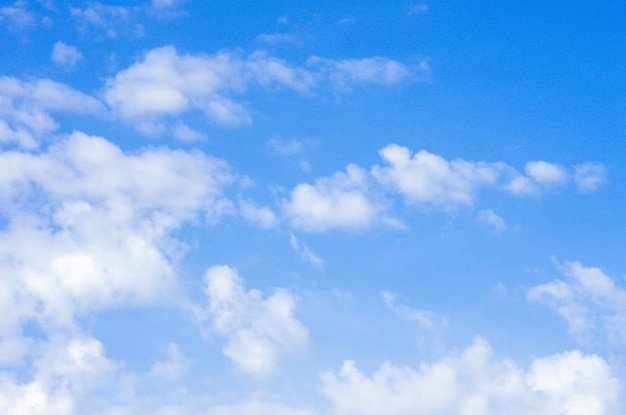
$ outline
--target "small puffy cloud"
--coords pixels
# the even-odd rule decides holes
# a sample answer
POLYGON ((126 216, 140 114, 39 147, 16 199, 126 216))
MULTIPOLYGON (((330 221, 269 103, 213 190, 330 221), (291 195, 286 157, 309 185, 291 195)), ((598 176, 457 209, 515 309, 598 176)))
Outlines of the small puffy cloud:
POLYGON ((490 346, 483 340, 479 338, 460 355, 450 355, 432 363, 422 363, 417 369, 396 366, 386 361, 372 376, 367 376, 358 369, 354 361, 345 361, 339 373, 327 372, 322 375, 323 393, 331 400, 335 415, 411 415, 452 414, 468 415, 505 413, 519 415, 549 414, 570 415, 603 415, 616 408, 619 386, 608 365, 601 357, 594 355, 584 355, 578 351, 567 352, 533 360, 529 368, 525 370, 506 360, 502 361, 494 359, 490 346))
POLYGON ((18 0, 11 6, 6 6, 0 7, 0 23, 4 23, 13 30, 20 30, 26 27, 34 25, 36 23, 34 14, 27 9, 27 2, 23 0, 18 0))
POLYGON ((556 164, 550 163, 543 161, 533 161, 526 163, 525 170, 526 175, 519 174, 514 176, 510 182, 506 187, 506 190, 516 195, 523 196, 537 194, 547 188, 561 185, 567 182, 568 178, 568 173, 564 168, 556 164))
POLYGON ((307 65, 316 69, 321 72, 334 88, 341 90, 349 90, 354 86, 371 84, 375 85, 386 86, 397 85, 415 78, 416 76, 425 74, 429 72, 429 66, 423 61, 418 68, 412 68, 404 64, 385 57, 376 57, 357 59, 337 60, 313 56, 307 60, 307 65))
POLYGON ((420 4, 415 4, 410 6, 407 13, 409 15, 417 15, 426 14, 428 13, 430 9, 428 5, 424 3, 418 3, 420 4))
POLYGON ((176 7, 186 2, 186 0, 152 0, 151 4, 153 8, 158 9, 167 9, 171 8, 176 7))
POLYGON ((491 228, 495 231, 499 233, 509 229, 504 219, 498 215, 491 209, 485 209, 478 212, 477 218, 478 222, 491 228))
POLYGON ((82 54, 80 52, 76 47, 70 46, 61 41, 57 41, 53 46, 52 59, 53 62, 60 65, 74 65, 82 58, 82 54))
MULTIPOLYGON (((104 30, 107 36, 111 38, 115 38, 120 30, 128 30, 129 27, 132 27, 133 15, 134 9, 125 7, 108 5, 95 1, 97 2, 89 2, 88 6, 84 8, 70 7, 70 12, 73 19, 77 21, 78 26, 82 29, 93 28, 104 30)), ((137 27, 131 29, 137 31, 137 27)))
POLYGON ((559 266, 560 271, 567 277, 566 281, 559 279, 532 287, 528 292, 527 300, 547 305, 564 318, 568 322, 570 332, 578 341, 586 343, 589 338, 589 334, 599 331, 604 331, 611 341, 621 344, 626 344, 626 290, 616 284, 615 280, 605 274, 599 267, 585 267, 579 262, 568 262, 559 266))
POLYGON ((606 170, 604 165, 600 163, 587 162, 574 166, 575 170, 575 180, 578 187, 581 192, 592 192, 598 189, 598 187, 606 181, 606 170))
POLYGON ((246 199, 239 199, 239 208, 244 218, 250 222, 254 223, 263 228, 272 228, 277 222, 277 218, 273 211, 268 206, 257 206, 253 201, 246 199))
POLYGON ((460 205, 471 205, 478 188, 485 186, 492 186, 496 184, 505 166, 499 163, 476 163, 460 160, 448 161, 437 155, 422 150, 412 155, 408 148, 392 144, 382 149, 379 153, 387 165, 383 166, 373 166, 372 171, 373 176, 383 185, 402 194, 410 204, 423 204, 452 209, 460 205))
POLYGON ((281 352, 290 351, 303 347, 308 341, 307 329, 294 317, 296 298, 289 292, 280 288, 267 298, 259 291, 254 289, 246 290, 241 279, 235 270, 226 266, 215 266, 206 271, 204 281, 208 304, 207 310, 213 330, 227 339, 226 344, 223 349, 223 353, 235 362, 242 371, 258 374, 267 374, 275 369, 281 352))
POLYGON ((23 148, 32 149, 37 147, 40 139, 58 128, 58 123, 52 118, 51 113, 60 112, 79 114, 93 114, 102 110, 102 105, 97 99, 75 90, 68 86, 48 79, 42 79, 25 82, 12 77, 0 77, 0 143, 14 143, 23 148))
POLYGON ((312 232, 320 232, 333 229, 349 229, 354 230, 366 228, 376 223, 379 209, 368 194, 368 176, 366 171, 352 164, 347 167, 346 172, 337 172, 333 176, 319 179, 313 184, 298 184, 292 191, 289 199, 283 201, 283 207, 292 225, 297 228, 312 232))

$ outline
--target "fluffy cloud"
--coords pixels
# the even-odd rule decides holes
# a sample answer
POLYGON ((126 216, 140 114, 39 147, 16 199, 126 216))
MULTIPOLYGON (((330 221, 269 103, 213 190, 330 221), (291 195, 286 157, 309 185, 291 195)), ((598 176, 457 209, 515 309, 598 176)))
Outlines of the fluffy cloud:
POLYGON ((363 415, 376 414, 403 415, 436 414, 488 415, 493 414, 530 415, 539 413, 549 415, 603 415, 615 413, 619 385, 606 362, 596 355, 584 355, 577 351, 567 352, 534 360, 526 371, 509 361, 494 360, 490 346, 483 339, 476 339, 474 343, 458 356, 449 356, 430 364, 422 363, 418 369, 395 366, 387 361, 371 377, 361 373, 353 361, 346 361, 339 373, 327 372, 323 375, 323 392, 331 400, 335 415, 363 415))
POLYGON ((78 400, 93 387, 100 383, 107 382, 118 370, 115 363, 106 358, 102 344, 92 337, 78 336, 67 338, 58 338, 43 345, 39 355, 33 365, 33 377, 27 381, 20 381, 7 372, 0 372, 0 412, 4 414, 19 415, 69 415, 77 413, 78 400))
MULTIPOLYGON (((71 16, 76 20, 78 25, 81 30, 85 30, 92 27, 105 31, 106 35, 111 38, 115 38, 118 34, 118 30, 127 29, 131 26, 133 18, 134 9, 120 6, 115 6, 103 4, 99 2, 90 2, 88 6, 83 9, 75 7, 70 7, 71 16)), ((135 31, 141 31, 138 27, 134 27, 135 31)))
POLYGON ((70 46, 63 42, 59 41, 54 44, 53 48, 52 57, 52 61, 57 64, 64 65, 74 65, 82 58, 82 54, 80 52, 76 47, 70 46))
POLYGON ((575 180, 578 187, 581 192, 591 192, 596 190, 600 185, 606 181, 606 169, 602 163, 597 163, 587 162, 575 166, 575 180))
POLYGON ((208 300, 208 314, 213 330, 226 337, 227 341, 223 349, 224 354, 233 360, 243 371, 260 374, 267 374, 275 369, 280 352, 293 350, 306 345, 308 337, 307 330, 293 315, 296 300, 292 294, 285 290, 279 289, 266 299, 258 289, 246 290, 241 279, 235 270, 226 266, 214 266, 208 270, 205 276, 205 290, 208 300))
POLYGON ((564 184, 568 179, 568 175, 565 169, 561 166, 543 161, 534 161, 526 163, 525 170, 526 176, 518 175, 513 178, 507 188, 507 190, 516 195, 527 195, 536 194, 549 187, 564 184))
POLYGON ((452 208, 458 205, 471 204, 478 188, 496 184, 501 173, 505 168, 505 164, 497 163, 474 163, 461 160, 448 161, 437 155, 422 150, 412 156, 408 148, 392 144, 380 150, 380 154, 387 166, 374 166, 371 173, 382 184, 400 193, 412 204, 424 204, 447 208, 452 208))
POLYGON ((58 125, 49 113, 54 112, 66 112, 78 114, 92 114, 101 111, 102 106, 96 99, 73 89, 69 86, 45 79, 36 80, 27 82, 10 77, 0 77, 0 143, 14 143, 24 148, 31 149, 36 148, 41 137, 57 129, 58 125))
POLYGON ((489 209, 485 209, 478 212, 477 219, 480 223, 490 227, 495 231, 499 233, 504 231, 508 229, 508 226, 503 218, 496 214, 493 210, 489 209))
POLYGON ((18 0, 11 6, 6 6, 0 7, 0 23, 7 22, 7 26, 16 31, 35 24, 35 18, 32 12, 27 9, 27 3, 23 0, 18 0))
POLYGON ((626 290, 618 286, 615 281, 604 273, 599 267, 585 267, 579 262, 569 262, 558 266, 568 280, 558 279, 548 283, 535 286, 530 289, 527 296, 530 301, 541 303, 546 305, 553 309, 568 322, 570 333, 580 341, 586 343, 590 334, 599 329, 606 332, 609 336, 610 340, 622 344, 626 343, 626 290))
POLYGON ((134 122, 137 127, 146 132, 156 133, 164 129, 164 118, 194 109, 201 111, 213 122, 226 126, 236 126, 252 122, 249 112, 234 96, 243 94, 252 83, 267 88, 278 86, 302 92, 309 91, 327 81, 335 88, 363 84, 389 85, 401 82, 413 76, 413 70, 400 63, 382 57, 345 61, 339 61, 317 58, 308 60, 306 66, 293 65, 284 60, 270 56, 265 51, 257 51, 247 55, 239 50, 225 50, 212 55, 190 55, 180 54, 171 46, 150 50, 141 61, 122 71, 107 81, 104 92, 105 101, 122 117, 134 122))
POLYGON ((289 200, 283 201, 283 206, 292 226, 308 231, 319 232, 337 228, 344 229, 359 229, 368 227, 377 221, 378 207, 368 194, 368 175, 366 171, 355 165, 349 165, 345 173, 339 172, 328 178, 320 178, 313 184, 299 184, 292 191, 289 200))
POLYGON ((104 139, 77 133, 51 147, 46 153, 31 154, 15 151, 0 153, 0 164, 6 167, 0 174, 0 211, 10 220, 0 234, 0 279, 2 303, 14 311, 0 317, 0 338, 11 343, 23 322, 35 320, 43 330, 70 329, 75 326, 75 317, 105 307, 150 303, 170 297, 176 292, 176 281, 173 264, 182 246, 170 234, 183 223, 202 213, 208 218, 216 218, 231 206, 221 192, 233 179, 228 166, 220 160, 210 158, 199 153, 152 149, 129 155, 104 139))

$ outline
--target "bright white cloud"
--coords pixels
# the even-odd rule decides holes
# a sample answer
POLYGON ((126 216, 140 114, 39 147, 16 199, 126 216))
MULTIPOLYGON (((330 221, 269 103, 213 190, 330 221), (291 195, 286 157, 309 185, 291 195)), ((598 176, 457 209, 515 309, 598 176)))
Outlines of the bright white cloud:
POLYGON ((14 336, 22 322, 32 320, 38 322, 44 331, 75 327, 76 316, 113 306, 153 303, 160 300, 176 301, 176 278, 172 265, 182 248, 170 234, 185 221, 193 219, 201 212, 208 218, 220 217, 230 205, 220 193, 233 179, 226 163, 198 153, 153 149, 130 155, 125 154, 116 146, 101 138, 76 133, 52 147, 46 153, 30 154, 15 151, 0 153, 0 164, 6 167, 0 174, 0 210, 11 219, 6 228, 0 232, 0 273, 4 276, 0 281, 2 301, 14 311, 0 316, 0 338, 14 336))
POLYGON ((28 82, 9 77, 0 77, 0 143, 14 143, 23 148, 30 149, 36 148, 41 138, 57 129, 59 125, 51 116, 50 112, 66 112, 80 114, 93 114, 102 110, 101 104, 94 98, 73 89, 69 86, 45 79, 36 80, 28 82))
POLYGON ((587 162, 575 166, 575 180, 578 187, 581 192, 592 192, 598 189, 598 187, 606 181, 606 169, 602 163, 597 163, 587 162))
POLYGON ((134 122, 137 127, 146 132, 158 133, 164 129, 164 118, 192 110, 202 111, 211 121, 224 126, 250 125, 251 119, 248 109, 235 97, 244 93, 252 83, 266 88, 281 87, 301 92, 309 91, 328 80, 334 88, 346 89, 353 85, 363 84, 390 85, 399 83, 413 76, 415 71, 398 62, 380 57, 359 60, 337 61, 319 58, 309 59, 305 67, 294 65, 284 60, 269 55, 262 50, 246 55, 241 50, 225 50, 212 55, 181 55, 171 45, 149 51, 143 60, 120 72, 107 81, 104 92, 105 101, 122 117, 134 122))
POLYGON ((332 229, 350 229, 355 230, 369 227, 378 220, 377 213, 379 209, 368 194, 368 176, 366 171, 355 165, 350 164, 347 168, 345 173, 339 171, 330 177, 316 180, 315 184, 299 184, 292 191, 289 200, 283 201, 283 206, 292 226, 311 232, 320 232, 332 229))
POLYGON ((57 64, 62 65, 73 65, 77 63, 82 57, 82 55, 78 49, 74 46, 70 46, 61 41, 59 41, 54 44, 52 54, 52 61, 57 64))
POLYGON ((271 373, 276 367, 280 353, 294 350, 302 347, 307 343, 308 337, 307 330, 294 316, 296 298, 288 291, 280 289, 265 299, 261 292, 254 289, 247 291, 236 270, 225 266, 213 266, 205 274, 205 290, 208 300, 208 312, 213 330, 226 338, 227 342, 223 349, 223 353, 235 362, 242 371, 260 374, 271 373))
POLYGON ((410 204, 425 204, 450 209, 460 205, 472 205, 476 191, 482 186, 492 186, 496 184, 501 173, 506 167, 500 163, 476 163, 459 160, 448 161, 437 155, 422 150, 412 155, 408 148, 392 144, 380 150, 380 154, 387 166, 374 166, 371 171, 375 178, 383 185, 402 194, 410 204))
POLYGON ((590 333, 601 330, 608 334, 609 340, 621 344, 626 343, 626 290, 622 288, 599 268, 595 267, 585 267, 579 262, 568 262, 558 267, 568 279, 564 280, 558 279, 548 283, 535 286, 530 289, 527 296, 529 300, 547 305, 568 321, 570 333, 578 340, 584 343, 588 341, 590 333))
POLYGON ((619 387, 618 380, 614 378, 608 365, 601 357, 594 355, 584 355, 578 351, 566 352, 534 360, 526 371, 507 360, 501 361, 494 359, 490 346, 483 339, 476 339, 474 343, 458 356, 452 355, 430 364, 422 363, 417 369, 396 366, 386 361, 371 377, 363 374, 353 361, 346 361, 339 373, 327 372, 323 374, 323 392, 331 400, 335 415, 376 415, 384 413, 390 415, 435 415, 439 414, 484 415, 498 414, 525 415, 543 414, 550 415, 605 415, 615 413, 619 387))
POLYGON ((526 175, 515 175, 505 189, 516 195, 522 196, 529 195, 538 194, 543 190, 550 187, 561 185, 567 182, 568 178, 568 173, 564 168, 556 164, 550 163, 543 161, 533 161, 526 163, 525 170, 526 175))

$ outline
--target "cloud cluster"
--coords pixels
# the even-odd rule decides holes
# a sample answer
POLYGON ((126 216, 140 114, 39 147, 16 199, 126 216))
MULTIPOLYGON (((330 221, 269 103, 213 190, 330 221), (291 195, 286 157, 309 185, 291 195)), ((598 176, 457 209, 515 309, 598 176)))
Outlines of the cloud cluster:
MULTIPOLYGON (((473 206, 480 189, 491 189, 521 197, 537 195, 566 184, 570 179, 570 173, 562 166, 544 161, 531 161, 525 164, 524 174, 503 162, 474 162, 461 159, 449 160, 422 149, 413 155, 407 147, 391 144, 378 151, 385 164, 373 166, 369 171, 350 163, 345 172, 338 172, 331 176, 317 179, 313 184, 303 183, 296 185, 291 191, 289 198, 282 201, 282 207, 292 226, 310 232, 319 232, 334 229, 363 229, 381 222, 399 226, 396 220, 390 218, 385 208, 390 205, 388 197, 398 193, 408 205, 452 212, 463 206, 473 206)), ((580 191, 596 190, 604 180, 604 167, 600 164, 575 166, 574 176, 580 191)), ((479 212, 478 220, 499 232, 507 229, 506 221, 490 209, 484 209, 479 212)))
POLYGON ((323 393, 332 401, 334 415, 371 415, 384 413, 391 415, 445 415, 449 414, 476 415, 506 414, 517 415, 545 414, 550 415, 605 415, 615 413, 619 386, 617 379, 612 376, 609 366, 601 357, 594 355, 584 355, 578 351, 566 352, 543 358, 534 359, 527 370, 517 367, 513 362, 495 360, 490 347, 483 339, 477 338, 474 343, 458 356, 452 355, 430 364, 422 363, 418 369, 396 366, 386 361, 371 377, 363 374, 353 361, 346 361, 339 372, 327 372, 323 374, 323 393))
POLYGON ((213 329, 227 339, 223 350, 224 354, 234 361, 242 371, 264 375, 271 372, 276 368, 279 352, 290 351, 303 347, 307 343, 308 337, 307 330, 294 316, 296 298, 288 291, 279 289, 266 299, 258 289, 246 290, 236 270, 226 266, 214 266, 207 271, 205 277, 205 290, 208 300, 208 315, 213 329))
POLYGON ((248 55, 240 50, 225 50, 212 55, 200 54, 195 55, 179 54, 175 48, 169 46, 150 50, 141 61, 118 73, 105 84, 104 99, 122 118, 133 122, 141 131, 154 133, 164 130, 163 122, 167 118, 193 109, 201 111, 214 123, 225 126, 235 126, 251 123, 251 117, 246 107, 234 97, 241 95, 253 84, 266 88, 280 87, 302 92, 310 92, 327 82, 334 88, 365 84, 390 85, 405 81, 413 75, 413 71, 404 64, 384 58, 368 58, 360 60, 340 61, 319 58, 308 60, 306 66, 297 66, 259 50, 248 55))
POLYGON ((43 332, 51 335, 60 330, 74 331, 81 316, 103 308, 147 304, 173 297, 177 290, 177 280, 173 265, 183 246, 171 235, 181 224, 202 214, 209 219, 219 217, 229 209, 230 203, 221 193, 232 182, 233 176, 227 164, 199 153, 156 149, 148 149, 135 154, 125 154, 118 147, 102 138, 75 133, 65 140, 50 147, 47 152, 35 154, 12 151, 0 153, 0 164, 6 167, 0 174, 0 214, 7 220, 0 234, 0 302, 13 311, 0 316, 0 346, 16 352, 28 353, 27 349, 19 346, 26 341, 21 335, 21 326, 29 322, 37 323, 43 332))
POLYGON ((31 149, 38 147, 39 141, 59 127, 58 123, 52 118, 51 113, 58 112, 77 114, 93 114, 102 111, 103 107, 99 101, 68 86, 48 79, 42 79, 30 81, 22 81, 16 78, 3 76, 0 80, 0 144, 16 144, 22 148, 31 149))
POLYGON ((579 341, 587 344, 590 340, 590 335, 598 330, 607 333, 611 341, 621 345, 626 344, 626 290, 622 288, 610 277, 605 274, 600 268, 583 266, 580 262, 567 262, 558 266, 567 279, 559 279, 532 287, 528 292, 527 298, 531 301, 547 305, 564 318, 568 323, 570 333, 579 341))

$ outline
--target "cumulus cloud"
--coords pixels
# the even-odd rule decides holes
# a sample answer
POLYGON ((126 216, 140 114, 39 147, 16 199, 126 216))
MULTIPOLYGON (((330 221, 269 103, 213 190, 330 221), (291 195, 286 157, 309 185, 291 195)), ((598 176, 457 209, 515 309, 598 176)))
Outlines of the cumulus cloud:
POLYGON ((9 339, 20 333, 20 324, 30 321, 38 323, 44 332, 75 328, 77 316, 109 307, 146 304, 164 300, 175 301, 176 281, 173 264, 182 247, 170 234, 185 221, 193 219, 202 212, 208 219, 224 214, 230 203, 222 196, 222 191, 232 180, 230 169, 224 162, 198 153, 152 149, 129 155, 104 139, 76 132, 66 140, 52 146, 46 153, 34 154, 13 151, 0 153, 0 164, 6 167, 0 174, 0 212, 10 220, 0 234, 0 298, 14 311, 0 316, 0 337, 9 339))
POLYGON ((543 414, 554 415, 604 415, 615 412, 619 386, 608 365, 601 357, 594 355, 584 355, 578 351, 567 352, 533 360, 529 368, 525 370, 506 360, 502 361, 494 359, 492 350, 485 340, 477 338, 474 343, 459 355, 450 355, 430 364, 422 363, 417 369, 396 366, 386 361, 373 375, 367 376, 358 369, 354 361, 345 361, 339 373, 327 372, 322 375, 323 393, 331 400, 335 415, 367 415, 372 414, 407 415, 458 414, 467 415, 504 413, 519 415, 543 414))
POLYGON ((540 193, 543 189, 563 184, 568 181, 568 175, 566 170, 562 167, 556 164, 550 163, 543 161, 533 161, 526 163, 525 170, 526 175, 516 175, 507 186, 507 190, 516 195, 530 195, 540 193))
POLYGON ((475 163, 462 160, 448 161, 437 155, 422 150, 412 155, 408 148, 392 144, 380 150, 379 154, 388 165, 382 166, 373 166, 372 171, 373 176, 383 185, 402 194, 410 204, 423 204, 451 209, 459 205, 471 205, 475 194, 480 187, 496 185, 501 173, 506 167, 501 163, 475 163))
POLYGON ((251 85, 256 84, 264 88, 281 87, 300 92, 310 92, 320 85, 329 82, 334 87, 346 88, 355 85, 368 83, 385 86, 399 83, 411 77, 415 71, 398 62, 381 57, 347 61, 337 61, 318 58, 308 60, 306 66, 299 66, 269 55, 266 51, 257 51, 247 54, 240 50, 225 50, 212 55, 200 54, 195 55, 179 54, 171 45, 149 51, 141 61, 122 71, 107 81, 104 91, 105 100, 121 117, 133 122, 141 131, 156 133, 164 129, 163 121, 168 117, 192 110, 202 111, 213 123, 224 126, 235 126, 251 124, 250 112, 236 97, 244 94, 251 85))
POLYGON ((205 278, 205 290, 208 300, 208 313, 212 329, 226 338, 226 344, 223 349, 223 353, 235 362, 241 370, 252 373, 265 374, 272 372, 276 367, 280 353, 297 349, 303 347, 308 341, 307 329, 294 317, 296 298, 289 292, 283 289, 276 290, 272 295, 266 298, 260 291, 254 289, 246 290, 241 279, 235 270, 226 266, 215 266, 206 271, 205 278))
POLYGON ((578 187, 581 192, 592 192, 598 189, 606 180, 606 169, 602 163, 587 162, 575 166, 575 180, 578 187))
POLYGON ((52 54, 52 61, 57 64, 62 65, 74 65, 82 58, 82 54, 80 52, 76 47, 68 45, 61 41, 59 41, 54 44, 52 54))
POLYGON ((0 77, 0 144, 5 143, 16 144, 22 148, 33 149, 37 147, 41 138, 57 129, 59 125, 52 117, 51 113, 60 112, 79 114, 93 114, 102 110, 102 106, 99 101, 90 96, 75 90, 68 86, 48 79, 42 79, 30 81, 24 81, 11 77, 0 77))
POLYGON ((82 395, 86 394, 90 388, 107 381, 118 370, 116 364, 105 356, 103 345, 97 340, 91 337, 83 336, 76 336, 68 338, 58 338, 44 344, 40 354, 34 363, 32 379, 25 381, 19 380, 7 372, 0 372, 0 412, 5 414, 24 415, 69 415, 77 413, 78 401, 82 395))
POLYGON ((320 232, 332 229, 348 229, 355 230, 368 227, 377 221, 377 213, 379 209, 368 194, 368 176, 366 171, 355 165, 349 165, 345 172, 337 172, 332 177, 318 179, 314 184, 298 184, 292 191, 289 199, 283 201, 283 206, 292 226, 311 232, 320 232))
POLYGON ((546 305, 554 310, 567 321, 570 333, 579 341, 587 344, 590 333, 594 333, 598 330, 603 331, 609 336, 609 340, 622 344, 626 344, 626 290, 618 285, 614 280, 597 267, 586 267, 577 262, 566 262, 558 267, 567 278, 566 280, 559 279, 532 287, 528 292, 527 296, 528 300, 546 305))

